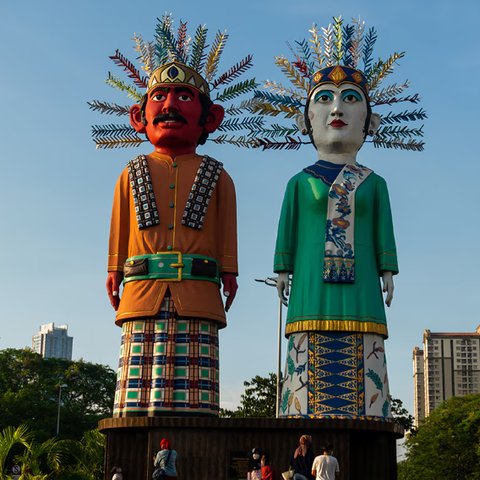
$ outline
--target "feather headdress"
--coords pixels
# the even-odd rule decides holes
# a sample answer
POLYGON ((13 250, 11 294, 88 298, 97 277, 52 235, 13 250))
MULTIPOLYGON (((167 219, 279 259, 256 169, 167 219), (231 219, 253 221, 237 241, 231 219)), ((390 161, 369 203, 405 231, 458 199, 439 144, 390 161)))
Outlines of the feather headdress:
MULTIPOLYGON (((268 91, 254 91, 254 99, 249 105, 250 112, 256 114, 265 119, 264 124, 257 130, 251 133, 252 143, 264 149, 298 149, 302 144, 311 143, 300 139, 296 122, 281 124, 281 117, 288 120, 304 113, 304 109, 310 94, 317 85, 327 81, 340 84, 344 81, 356 84, 368 97, 372 108, 385 105, 394 106, 403 102, 417 104, 420 99, 419 94, 401 95, 409 86, 408 80, 401 84, 394 83, 381 88, 381 84, 394 68, 405 52, 393 53, 386 59, 373 60, 373 48, 377 38, 377 31, 372 27, 365 30, 365 22, 354 19, 352 25, 344 24, 341 17, 334 17, 332 24, 320 29, 314 24, 309 31, 311 38, 295 42, 294 46, 289 46, 294 59, 290 60, 283 56, 277 56, 274 61, 294 87, 286 87, 275 81, 266 81, 264 86, 268 91)), ((421 108, 396 112, 392 111, 382 115, 381 125, 371 141, 377 147, 401 149, 419 151, 423 150, 423 126, 411 126, 413 122, 424 120, 427 113, 421 108)))
MULTIPOLYGON (((192 39, 187 32, 187 23, 181 21, 178 30, 174 31, 172 14, 166 14, 157 22, 155 40, 146 43, 140 35, 134 35, 134 46, 140 65, 139 69, 118 50, 110 58, 126 74, 127 80, 108 73, 106 83, 124 93, 135 102, 140 102, 145 92, 158 83, 181 83, 188 84, 210 97, 213 102, 224 102, 233 100, 248 92, 255 90, 258 86, 254 78, 239 81, 238 78, 252 66, 253 56, 249 55, 218 76, 221 56, 228 39, 227 32, 217 32, 210 47, 207 43, 207 26, 199 25, 192 39)), ((225 119, 218 130, 223 133, 213 141, 220 143, 229 143, 239 146, 251 146, 246 138, 253 132, 262 127, 264 120, 245 109, 245 101, 237 105, 233 104, 225 108, 225 119)), ((118 124, 110 123, 106 125, 93 125, 92 136, 97 148, 135 147, 146 141, 128 123, 118 124)), ((103 101, 95 100, 88 102, 90 109, 109 115, 128 116, 130 106, 103 101)))

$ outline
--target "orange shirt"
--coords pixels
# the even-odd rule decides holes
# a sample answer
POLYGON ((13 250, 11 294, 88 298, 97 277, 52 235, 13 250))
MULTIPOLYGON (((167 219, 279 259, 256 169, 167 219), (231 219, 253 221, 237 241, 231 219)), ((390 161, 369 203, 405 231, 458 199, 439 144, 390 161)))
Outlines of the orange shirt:
MULTIPOLYGON (((129 183, 128 169, 124 169, 117 182, 114 195, 111 221, 108 262, 108 271, 123 271, 125 260, 130 256, 171 251, 179 251, 185 254, 200 254, 217 259, 220 273, 237 273, 237 250, 236 201, 234 184, 227 172, 223 170, 209 203, 202 230, 197 230, 184 226, 181 222, 188 196, 203 157, 195 154, 184 155, 174 158, 154 152, 147 157, 160 221, 159 225, 139 230, 129 183)), ((129 281, 124 288, 115 322, 120 326, 123 320, 141 317, 151 317, 158 313, 167 287, 170 291, 176 308, 180 316, 206 318, 218 321, 221 327, 225 326, 226 320, 224 308, 218 285, 210 281, 186 280, 179 282, 156 280, 129 281)))

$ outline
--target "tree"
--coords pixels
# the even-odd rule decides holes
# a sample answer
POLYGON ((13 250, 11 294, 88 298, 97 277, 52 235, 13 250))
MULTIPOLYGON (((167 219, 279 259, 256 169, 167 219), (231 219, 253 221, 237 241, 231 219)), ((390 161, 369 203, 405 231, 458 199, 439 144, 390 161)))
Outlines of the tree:
POLYGON ((396 423, 400 424, 404 428, 406 432, 411 432, 414 428, 414 417, 403 407, 403 403, 400 399, 391 398, 391 410, 392 416, 396 423))
POLYGON ((23 425, 16 428, 10 426, 4 429, 0 434, 0 479, 8 478, 5 475, 9 467, 9 463, 13 462, 13 450, 16 446, 20 446, 24 448, 28 448, 31 439, 31 435, 25 425, 23 425))
POLYGON ((241 396, 240 405, 234 412, 226 409, 221 409, 220 414, 223 417, 237 418, 250 417, 264 417, 275 418, 276 398, 276 388, 277 376, 273 373, 269 373, 268 377, 255 376, 249 381, 244 381, 245 391, 241 396))
POLYGON ((61 392, 61 416, 60 431, 63 438, 79 439, 85 431, 95 428, 101 418, 111 416, 116 379, 113 370, 108 367, 83 361, 70 361, 58 359, 44 359, 39 355, 29 350, 8 349, 0 351, 0 429, 10 425, 16 426, 22 424, 27 425, 41 442, 55 435, 56 428, 59 388, 60 385, 65 385, 61 392))
POLYGON ((434 410, 418 428, 416 434, 408 437, 405 445, 407 450, 406 459, 399 467, 399 480, 414 480, 418 478, 425 480, 434 480, 438 479, 447 480, 480 480, 480 395, 470 395, 463 397, 453 397, 434 410))

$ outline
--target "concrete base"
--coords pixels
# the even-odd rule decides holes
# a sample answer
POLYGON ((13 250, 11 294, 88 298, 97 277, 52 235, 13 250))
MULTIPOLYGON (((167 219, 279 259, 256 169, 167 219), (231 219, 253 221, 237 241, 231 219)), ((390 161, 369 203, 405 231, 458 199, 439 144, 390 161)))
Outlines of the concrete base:
POLYGON ((320 454, 321 445, 331 442, 334 446, 334 455, 340 463, 340 480, 396 480, 396 439, 403 438, 403 429, 395 423, 353 419, 278 419, 256 418, 241 419, 182 417, 129 417, 105 419, 99 423, 99 430, 107 436, 105 464, 105 480, 111 480, 110 470, 115 464, 123 469, 124 478, 130 480, 150 480, 153 472, 153 457, 159 448, 159 441, 164 437, 170 440, 172 446, 178 453, 177 467, 179 480, 245 480, 246 456, 253 447, 259 447, 268 452, 280 479, 280 473, 288 469, 289 459, 302 434, 312 435, 314 454, 320 454))

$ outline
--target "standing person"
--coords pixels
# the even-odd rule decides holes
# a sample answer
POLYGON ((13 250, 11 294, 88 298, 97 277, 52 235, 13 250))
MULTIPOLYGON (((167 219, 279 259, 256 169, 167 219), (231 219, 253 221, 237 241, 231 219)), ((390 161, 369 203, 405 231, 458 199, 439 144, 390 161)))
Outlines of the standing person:
POLYGON ((333 445, 329 444, 322 448, 323 454, 315 458, 313 463, 312 470, 311 474, 318 480, 335 480, 336 476, 339 472, 339 464, 337 460, 333 455, 333 445))
POLYGON ((261 480, 277 480, 276 472, 274 468, 270 463, 270 458, 268 453, 266 453, 262 455, 261 460, 261 480))
POLYGON ((123 480, 123 475, 122 470, 120 467, 114 466, 111 471, 111 473, 113 473, 112 479, 110 480, 123 480))
MULTIPOLYGON (((296 42, 295 60, 291 62, 281 55, 276 62, 294 85, 293 90, 271 80, 266 84, 273 92, 258 92, 262 111, 276 114, 273 125, 263 127, 264 131, 277 133, 277 138, 256 136, 257 143, 265 148, 298 148, 305 143, 314 144, 317 160, 291 178, 287 185, 279 221, 274 262, 279 297, 288 307, 285 331, 288 338, 286 368, 282 376, 280 417, 328 418, 334 417, 391 419, 391 410, 384 340, 389 336, 384 305, 391 306, 394 289, 393 276, 399 272, 387 184, 382 177, 357 162, 357 155, 368 136, 379 147, 421 150, 424 144, 414 138, 423 136, 422 128, 407 127, 401 123, 426 118, 423 109, 390 113, 383 118, 371 108, 381 105, 397 105, 402 101, 418 102, 418 95, 398 97, 399 87, 378 87, 404 53, 395 53, 386 60, 372 61, 376 32, 358 20, 346 26, 340 16, 320 34, 317 25, 312 26, 310 41, 296 42), (296 115, 297 125, 286 126, 278 124, 282 109, 288 119, 296 115), (309 136, 310 141, 302 141, 293 131, 309 136), (363 72, 358 66, 363 60, 363 72)), ((400 87, 400 92, 408 87, 408 82, 400 87)))
POLYGON ((171 448, 170 443, 167 439, 163 438, 160 442, 160 449, 156 455, 154 461, 155 470, 153 475, 153 479, 160 478, 163 480, 176 480, 177 478, 176 462, 177 456, 177 452, 171 448), (158 474, 154 473, 158 471, 158 474), (164 476, 159 476, 162 474, 164 476))
POLYGON ((261 466, 262 452, 260 448, 254 447, 251 452, 248 459, 248 465, 247 480, 261 480, 261 466))
POLYGON ((314 455, 312 448, 312 437, 309 435, 302 435, 299 440, 299 445, 292 454, 290 461, 290 465, 294 470, 293 480, 312 480, 313 478, 311 474, 314 455))
MULTIPOLYGON (((232 180, 221 163, 208 156, 197 154, 197 148, 220 126, 225 114, 223 107, 212 102, 209 90, 223 87, 251 66, 251 56, 215 80, 220 56, 228 36, 219 31, 209 53, 206 49, 207 28, 198 26, 194 43, 187 38, 186 23, 181 22, 176 41, 171 16, 165 15, 159 22, 155 44, 150 44, 135 36, 144 72, 140 72, 118 50, 112 58, 136 84, 127 86, 128 93, 140 101, 129 109, 131 129, 124 125, 94 126, 95 140, 100 147, 138 144, 144 141, 139 135, 144 135, 154 148, 152 153, 134 158, 122 172, 115 187, 111 221, 106 289, 111 303, 116 312, 116 324, 122 327, 122 339, 113 417, 172 415, 219 416, 219 399, 218 330, 226 326, 226 315, 235 297, 237 289, 237 240, 235 187, 232 180), (223 306, 220 290, 222 285, 226 302, 223 306), (139 85, 147 90, 143 96, 137 89, 139 85)), ((253 79, 230 87, 229 95, 216 94, 215 100, 229 100, 233 88, 239 95, 256 84, 253 79)), ((129 110, 114 104, 96 101, 90 103, 90 108, 110 113, 116 109, 129 110)), ((126 83, 109 75, 110 83, 124 91, 126 83)))

